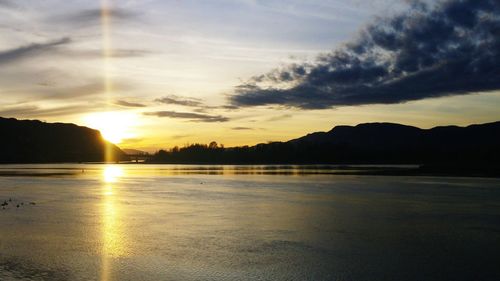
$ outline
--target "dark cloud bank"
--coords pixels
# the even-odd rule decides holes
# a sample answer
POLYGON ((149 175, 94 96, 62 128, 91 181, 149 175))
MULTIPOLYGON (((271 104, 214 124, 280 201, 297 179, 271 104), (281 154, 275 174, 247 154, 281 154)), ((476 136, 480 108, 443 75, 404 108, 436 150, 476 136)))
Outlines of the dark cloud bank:
POLYGON ((413 1, 408 12, 390 18, 380 19, 365 27, 357 39, 330 53, 319 57, 314 63, 295 64, 266 74, 254 77, 244 84, 237 86, 234 94, 230 98, 232 104, 240 106, 275 105, 291 106, 306 109, 320 109, 335 106, 373 104, 377 103, 388 104, 428 98, 500 89, 500 0, 447 0, 430 6, 418 1, 413 1))

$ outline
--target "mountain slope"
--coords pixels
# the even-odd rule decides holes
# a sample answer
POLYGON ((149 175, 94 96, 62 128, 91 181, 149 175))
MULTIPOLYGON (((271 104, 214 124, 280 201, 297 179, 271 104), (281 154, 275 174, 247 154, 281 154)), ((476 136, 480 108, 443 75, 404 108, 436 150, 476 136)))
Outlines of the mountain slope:
POLYGON ((115 145, 108 142, 103 139, 99 131, 71 124, 59 123, 47 123, 35 120, 18 120, 12 118, 8 119, 0 117, 0 133, 1 131, 0 144, 1 149, 0 156, 0 163, 43 163, 66 162, 82 162, 105 161, 105 154, 106 148, 110 151, 111 161, 122 160, 127 159, 126 155, 115 145))
POLYGON ((389 123, 368 123, 355 126, 337 126, 328 132, 310 134, 306 136, 286 142, 302 150, 307 150, 312 153, 322 153, 318 157, 325 159, 325 154, 337 161, 346 162, 386 163, 390 162, 399 163, 418 163, 433 162, 448 163, 470 161, 499 162, 500 122, 494 122, 478 125, 472 125, 465 127, 452 126, 438 127, 430 129, 420 129, 415 127, 389 123))
POLYGON ((318 132, 285 142, 275 142, 250 146, 226 148, 219 147, 211 148, 207 146, 197 144, 171 151, 161 151, 152 157, 149 162, 166 163, 216 163, 239 164, 277 164, 282 163, 307 164, 424 164, 453 166, 458 165, 476 166, 493 164, 498 166, 500 162, 500 122, 478 125, 473 125, 466 127, 451 126, 428 129, 420 129, 415 127, 389 123, 370 123, 353 126, 338 126, 327 132, 318 132))

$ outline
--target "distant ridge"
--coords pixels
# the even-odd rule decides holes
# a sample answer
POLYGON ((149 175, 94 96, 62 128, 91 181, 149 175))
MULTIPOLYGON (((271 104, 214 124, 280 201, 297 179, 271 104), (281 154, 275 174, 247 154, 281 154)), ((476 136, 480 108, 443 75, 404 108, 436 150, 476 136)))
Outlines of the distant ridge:
POLYGON ((101 162, 105 161, 105 154, 106 148, 110 150, 111 161, 126 160, 128 159, 124 152, 115 145, 104 140, 99 131, 85 127, 64 123, 48 123, 35 120, 19 120, 12 118, 4 118, 0 117, 0 130, 1 134, 0 141, 0 163, 49 163, 72 162, 101 162))
POLYGON ((354 126, 337 126, 328 132, 322 132, 310 134, 303 137, 285 142, 296 147, 306 148, 312 154, 313 158, 325 160, 330 159, 340 162, 393 163, 450 163, 476 161, 487 163, 500 163, 500 121, 490 123, 469 125, 465 127, 453 126, 441 126, 428 129, 421 129, 416 127, 392 123, 365 123, 354 126))
POLYGON ((164 163, 215 163, 238 164, 406 164, 456 166, 483 166, 500 164, 500 122, 496 122, 464 127, 452 126, 443 126, 430 129, 421 129, 416 127, 390 123, 366 123, 355 126, 337 126, 327 132, 318 132, 285 142, 274 142, 252 146, 225 148, 200 145, 194 145, 169 151, 161 151, 151 158, 149 162, 164 163))

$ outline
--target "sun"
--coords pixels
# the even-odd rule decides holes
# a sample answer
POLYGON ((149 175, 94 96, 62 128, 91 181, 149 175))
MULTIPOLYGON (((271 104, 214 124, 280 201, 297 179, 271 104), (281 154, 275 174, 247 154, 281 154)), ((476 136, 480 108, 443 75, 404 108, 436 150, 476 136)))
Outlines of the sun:
POLYGON ((136 114, 128 112, 102 112, 100 113, 95 113, 87 115, 83 119, 83 123, 87 126, 100 131, 103 138, 115 144, 119 144, 125 139, 136 137, 133 131, 133 127, 137 124, 137 118, 136 114))

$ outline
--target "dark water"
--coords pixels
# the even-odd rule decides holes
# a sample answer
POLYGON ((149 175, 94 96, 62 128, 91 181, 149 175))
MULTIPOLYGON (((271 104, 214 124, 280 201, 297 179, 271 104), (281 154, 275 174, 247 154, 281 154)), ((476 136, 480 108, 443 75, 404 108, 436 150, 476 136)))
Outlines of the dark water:
POLYGON ((0 203, 9 202, 5 210, 0 209, 0 280, 500 280, 500 179, 329 175, 327 167, 226 166, 68 165, 27 165, 21 166, 0 166, 0 203))

